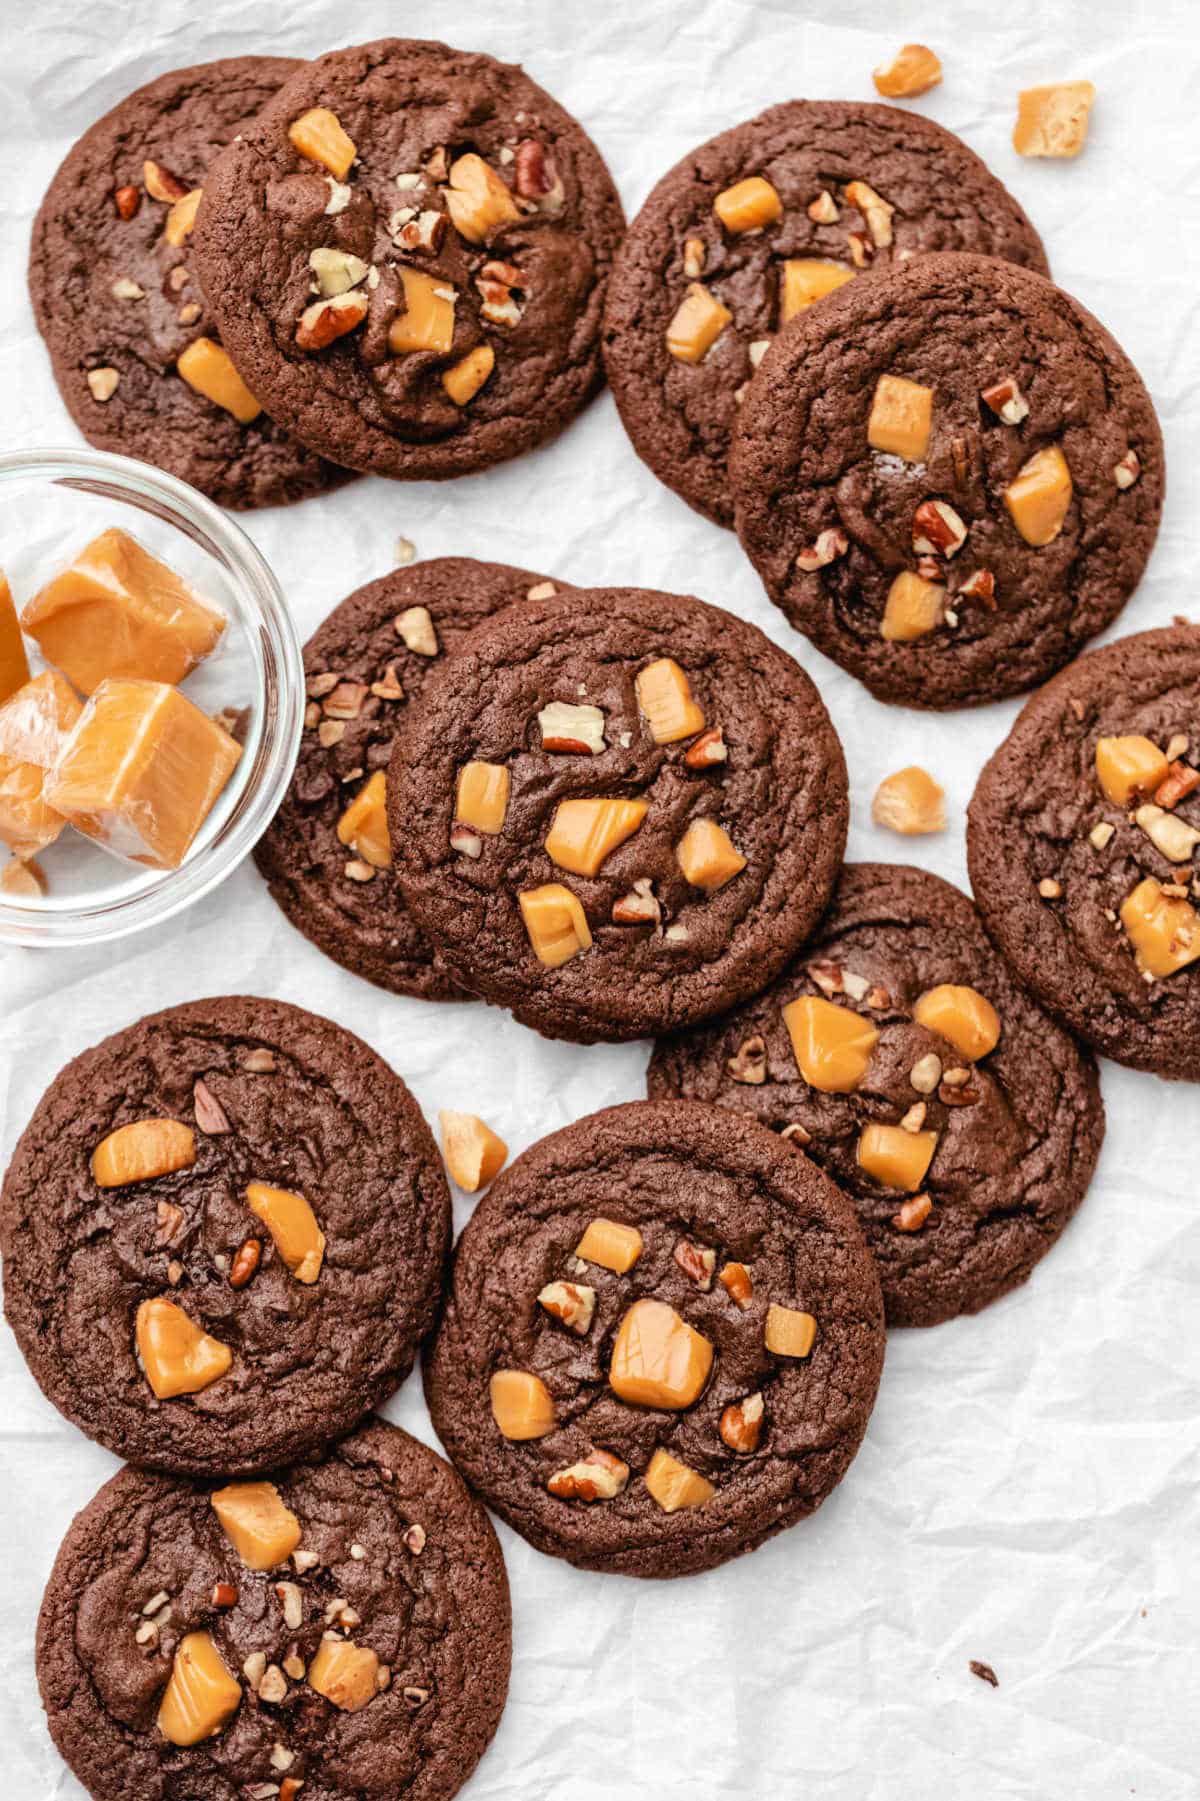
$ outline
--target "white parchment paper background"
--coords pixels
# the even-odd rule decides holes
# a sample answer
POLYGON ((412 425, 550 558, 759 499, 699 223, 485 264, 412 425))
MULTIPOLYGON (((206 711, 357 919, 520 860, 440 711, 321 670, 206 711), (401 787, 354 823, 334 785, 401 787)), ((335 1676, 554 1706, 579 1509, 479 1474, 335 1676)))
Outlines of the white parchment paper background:
MULTIPOLYGON (((574 1801, 792 1797, 900 1801, 943 1797, 1179 1801, 1200 1793, 1200 1502, 1197 1497, 1200 1092, 1105 1065, 1110 1134, 1083 1212, 1027 1287, 977 1319, 893 1337, 870 1434, 845 1484, 815 1519, 712 1575, 657 1585, 573 1573, 501 1528, 515 1607, 515 1661, 508 1713, 469 1791, 475 1801, 566 1795, 574 1801), (968 1673, 968 1658, 988 1659, 1001 1677, 995 1692, 968 1673)), ((1053 7, 726 0, 387 4, 382 0, 157 0, 132 6, 105 0, 4 1, 0 24, 0 447, 74 442, 32 322, 23 276, 31 217, 68 143, 135 85, 182 63, 256 51, 304 55, 389 32, 436 36, 520 62, 584 121, 608 159, 630 214, 673 160, 713 133, 784 97, 873 97, 868 71, 903 40, 930 41, 944 57, 946 84, 917 105, 966 137, 1022 199, 1044 236, 1056 276, 1110 326, 1146 376, 1166 429, 1171 493, 1151 569, 1116 630, 1138 630, 1192 609, 1200 565, 1197 458, 1200 23, 1188 0, 1058 0, 1053 7), (1090 145, 1078 164, 1021 163, 1008 144, 1017 88, 1038 80, 1090 76, 1099 90, 1090 145)), ((511 561, 576 580, 688 589, 756 621, 811 670, 829 702, 852 769, 852 857, 904 854, 869 821, 869 797, 882 774, 919 759, 945 783, 950 830, 910 854, 964 884, 963 811, 982 761, 1007 729, 1016 705, 936 718, 882 708, 785 626, 731 537, 692 514, 637 463, 606 395, 557 444, 491 474, 437 487, 364 482, 341 494, 248 521, 307 633, 348 590, 387 569, 401 532, 426 556, 454 552, 511 561)), ((225 990, 277 996, 320 1010, 359 1032, 403 1073, 431 1118, 439 1104, 479 1109, 516 1150, 594 1107, 642 1093, 644 1047, 552 1047, 491 1009, 427 1006, 381 994, 330 964, 286 925, 249 864, 220 891, 156 933, 84 953, 0 950, 0 1157, 6 1157, 44 1086, 70 1055, 150 1008, 225 990)), ((33 1676, 33 1633, 42 1586, 66 1524, 116 1465, 50 1409, 0 1326, 0 1796, 9 1801, 81 1795, 46 1737, 33 1676)), ((433 1435, 414 1377, 387 1410, 423 1438, 433 1435)), ((0 518, 0 560, 21 520, 0 518)))

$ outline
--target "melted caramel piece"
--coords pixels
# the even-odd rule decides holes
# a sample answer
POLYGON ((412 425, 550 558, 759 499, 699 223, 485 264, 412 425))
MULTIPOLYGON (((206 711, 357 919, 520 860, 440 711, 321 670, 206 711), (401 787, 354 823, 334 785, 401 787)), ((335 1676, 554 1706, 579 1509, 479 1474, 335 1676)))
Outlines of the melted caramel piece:
POLYGON ((300 154, 324 167, 340 182, 344 180, 357 154, 356 146, 343 129, 335 113, 323 106, 309 110, 292 122, 288 129, 288 137, 300 154))
POLYGON ((666 340, 669 353, 678 360, 692 365, 700 363, 732 318, 732 314, 701 282, 691 282, 685 295, 667 327, 666 340))
POLYGON ((157 1720, 159 1730, 168 1741, 178 1746, 194 1745, 216 1734, 235 1713, 240 1703, 242 1691, 239 1683, 225 1665, 212 1638, 206 1631, 196 1631, 183 1636, 176 1650, 171 1674, 160 1704, 157 1720))
POLYGON ((668 1514, 683 1509, 700 1506, 712 1498, 715 1491, 713 1484, 678 1461, 660 1447, 655 1452, 645 1472, 644 1480, 646 1488, 660 1508, 668 1514))
POLYGON ((339 820, 337 834, 339 841, 372 866, 385 869, 393 866, 386 807, 386 772, 380 768, 369 778, 339 820))
POLYGON ((873 449, 896 455, 910 462, 922 462, 926 455, 930 433, 934 390, 901 377, 885 374, 877 380, 867 427, 868 442, 873 449))
POLYGON ((1121 808, 1128 808, 1134 801, 1153 793, 1169 773, 1169 764, 1164 752, 1147 737, 1140 735, 1099 738, 1095 750, 1095 767, 1098 780, 1107 799, 1121 808))
POLYGON ((516 1443, 543 1437, 553 1430, 556 1424, 553 1402, 545 1386, 537 1376, 523 1371, 504 1369, 493 1373, 489 1387, 491 1408, 496 1425, 505 1438, 516 1443))
POLYGON ((713 211, 724 227, 733 234, 757 231, 782 217, 783 205, 777 190, 764 177, 751 176, 718 193, 713 203, 713 211))
POLYGON ((455 293, 446 281, 403 265, 400 270, 406 310, 394 320, 389 329, 389 347, 394 354, 424 351, 446 354, 452 347, 455 322, 455 293))
POLYGON ((20 857, 28 859, 57 839, 66 823, 62 814, 45 801, 46 777, 83 708, 70 686, 56 671, 47 671, 24 684, 0 706, 0 839, 20 857))
POLYGON ((817 996, 804 996, 786 1005, 782 1011, 800 1074, 809 1086, 823 1092, 848 1093, 857 1088, 865 1074, 872 1051, 879 1038, 879 1031, 871 1022, 850 1009, 817 996))
POLYGON ((1014 148, 1023 156, 1072 158, 1078 155, 1085 143, 1095 91, 1093 84, 1086 80, 1040 85, 1021 91, 1018 98, 1018 115, 1012 138, 1014 148))
POLYGON ((557 806, 550 831, 545 841, 545 848, 552 861, 565 870, 588 877, 596 876, 607 857, 638 830, 648 811, 648 802, 616 798, 578 798, 561 801, 557 806))
POLYGON ((1026 462, 1004 492, 1004 501, 1017 530, 1026 543, 1035 548, 1044 547, 1055 539, 1062 530, 1073 494, 1073 483, 1069 467, 1061 449, 1056 445, 1043 448, 1026 462))
POLYGON ((967 1061, 978 1061, 993 1050, 1000 1037, 1001 1023, 995 1008, 978 990, 966 985, 941 984, 922 994, 913 1007, 913 1017, 917 1023, 947 1039, 967 1061))
POLYGON ((518 897, 522 917, 533 949, 539 961, 546 967, 557 968, 591 946, 592 939, 585 913, 579 900, 563 884, 548 884, 535 889, 521 892, 518 897))
POLYGON ((510 792, 510 773, 506 766, 483 761, 470 761, 459 770, 456 788, 455 819, 487 835, 498 835, 504 827, 510 792))
POLYGON ((355 1645, 352 1641, 334 1638, 323 1638, 307 1669, 307 1684, 342 1711, 357 1712, 367 1705, 379 1691, 379 1658, 372 1649, 355 1645))
POLYGON ((816 258, 785 259, 780 290, 780 324, 785 323, 799 313, 855 277, 854 271, 839 264, 816 258))
POLYGON ((673 659, 663 658, 648 665, 639 672, 635 684, 639 704, 656 744, 670 744, 691 736, 703 729, 705 722, 703 713, 692 697, 687 675, 673 659))
POLYGON ((268 1571, 285 1562, 300 1543, 301 1527, 297 1518, 285 1505, 275 1485, 267 1480, 229 1485, 213 1492, 210 1499, 222 1527, 246 1567, 256 1571, 268 1571))
POLYGON ((627 1273, 642 1255, 643 1241, 641 1233, 634 1227, 603 1218, 598 1218, 591 1221, 575 1249, 576 1258, 606 1268, 618 1274, 627 1273))
POLYGON ((213 339, 201 336, 190 343, 175 361, 178 373, 191 388, 228 413, 241 424, 251 423, 262 411, 261 405, 245 383, 225 349, 213 339))
POLYGON ((474 348, 442 374, 441 380, 443 388, 454 404, 460 407, 467 406, 489 379, 495 367, 495 352, 489 344, 482 344, 474 348))
POLYGON ((692 1329, 672 1307, 651 1298, 636 1301, 624 1316, 613 1345, 609 1374, 610 1387, 625 1401, 647 1407, 679 1411, 691 1405, 702 1392, 713 1362, 713 1345, 692 1329))
POLYGON ((866 1173, 881 1183, 915 1193, 920 1189, 933 1157, 939 1139, 936 1131, 909 1132, 900 1126, 872 1123, 863 1128, 858 1142, 857 1160, 866 1173))
POLYGON ((872 801, 872 818, 875 823, 903 835, 923 835, 945 830, 944 791, 931 775, 920 766, 911 765, 886 777, 879 784, 872 801))
POLYGON ((809 1313, 773 1303, 769 1305, 764 1331, 764 1342, 767 1350, 776 1355, 805 1359, 811 1352, 816 1337, 817 1320, 809 1313))
POLYGON ((1158 881, 1147 877, 1133 889, 1120 907, 1120 918, 1134 952, 1139 971, 1156 979, 1164 978, 1200 958, 1200 915, 1185 898, 1165 896, 1158 881))
POLYGON ((927 581, 913 572, 905 570, 900 572, 890 585, 880 626, 880 636, 887 641, 909 642, 926 635, 943 622, 947 588, 927 581))
POLYGON ((676 859, 686 881, 708 893, 716 892, 746 868, 746 859, 739 853, 722 827, 710 818, 704 817, 693 820, 675 849, 676 859))
POLYGON ((441 1109, 439 1115, 444 1157, 449 1172, 458 1186, 472 1193, 489 1184, 503 1166, 508 1153, 507 1144, 476 1115, 441 1109))
POLYGON ((251 1181, 246 1190, 246 1199, 251 1209, 267 1228, 281 1258, 296 1279, 309 1286, 317 1281, 321 1268, 326 1242, 310 1204, 302 1194, 251 1181))
POLYGON ((450 218, 458 234, 472 244, 483 244, 498 231, 522 217, 511 192, 500 176, 476 153, 468 153, 455 159, 449 170, 448 185, 443 191, 450 218))
POLYGON ((0 570, 0 705, 29 681, 30 672, 20 626, 7 577, 0 570))
POLYGON ((942 66, 936 54, 926 46, 918 44, 906 44, 887 63, 877 66, 871 74, 877 93, 886 98, 911 98, 923 94, 942 81, 942 66))
POLYGON ((109 1133, 93 1151, 91 1162, 92 1177, 101 1188, 114 1187, 156 1178, 193 1165, 196 1159, 196 1140, 192 1128, 171 1118, 153 1117, 132 1122, 109 1133))
POLYGON ((161 1296, 141 1303, 137 1311, 135 1329, 136 1346, 148 1381, 158 1399, 202 1391, 221 1376, 231 1367, 232 1355, 228 1347, 203 1332, 180 1307, 161 1296))

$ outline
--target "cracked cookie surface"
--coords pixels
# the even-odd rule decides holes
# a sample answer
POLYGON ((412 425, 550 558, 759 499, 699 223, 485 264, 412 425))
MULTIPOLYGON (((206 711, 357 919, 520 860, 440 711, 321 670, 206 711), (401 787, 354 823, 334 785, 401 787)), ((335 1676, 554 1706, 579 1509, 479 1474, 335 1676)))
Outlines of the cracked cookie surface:
POLYGON ((842 1478, 864 1434, 883 1363, 883 1325, 878 1279, 845 1196, 804 1156, 751 1121, 695 1103, 644 1102, 609 1108, 535 1144, 495 1181, 459 1240, 445 1313, 425 1363, 426 1392, 438 1434, 469 1481, 508 1522, 540 1549, 581 1566, 641 1576, 678 1575, 723 1563, 812 1512, 842 1478), (492 1378, 501 1370, 536 1380, 553 1410, 541 1436, 514 1440, 502 1434, 490 1399, 492 1378), (676 1384, 684 1345, 694 1363, 684 1404, 658 1405, 659 1391, 642 1387, 634 1401, 612 1387, 616 1366, 654 1381, 653 1322, 668 1323, 674 1346, 658 1373, 676 1384), (565 1284, 583 1300, 570 1325, 548 1307, 565 1284), (788 1351, 770 1348, 780 1326, 802 1319, 812 1322, 788 1351), (614 1257, 595 1236, 598 1220, 626 1251, 614 1257))
POLYGON ((1087 1189, 1103 1139, 1104 1117, 1094 1062, 1022 989, 990 945, 971 901, 951 885, 914 867, 867 864, 846 866, 825 920, 802 956, 774 986, 714 1026, 659 1042, 648 1070, 648 1092, 657 1099, 680 1096, 736 1109, 777 1131, 799 1127, 798 1141, 853 1200, 880 1273, 889 1325, 926 1325, 981 1308, 1025 1280, 1065 1227, 1087 1189), (835 1007, 866 1027, 857 1082, 841 1091, 814 1086, 801 1074, 789 1016, 799 1033, 808 1021, 782 1011, 809 996, 809 1018, 834 1029, 847 1023, 822 1009, 835 1007), (897 1127, 911 1136, 937 1134, 919 1189, 931 1206, 912 1205, 917 1191, 873 1178, 858 1161, 864 1128, 875 1122, 897 1127), (945 987, 974 990, 998 1015, 998 1042, 956 1046, 936 1027, 937 1013, 913 1017, 922 996, 945 987))
POLYGON ((0 1197, 6 1314, 35 1377, 53 1403, 90 1436, 133 1463, 194 1474, 264 1469, 334 1439, 397 1386, 433 1322, 450 1230, 449 1194, 432 1136, 404 1083, 368 1046, 330 1021, 282 1003, 241 996, 197 1001, 149 1016, 77 1057, 50 1085, 17 1146, 0 1197), (92 1161, 113 1132, 146 1120, 162 1121, 181 1152, 162 1173, 122 1182, 130 1167, 104 1168, 92 1161), (152 1386, 146 1370, 147 1347, 191 1387, 152 1386), (308 1263, 295 1253, 296 1232, 307 1232, 308 1263))
POLYGON ((768 351, 741 408, 731 467, 740 536, 770 595, 795 627, 884 700, 937 709, 975 704, 1018 693, 1045 679, 1115 617, 1141 577, 1157 532, 1164 487, 1163 441, 1150 399, 1135 369, 1105 329, 1070 297, 1027 270, 986 257, 938 254, 874 279, 850 284, 791 323, 768 351))
MULTIPOLYGON (((735 522, 727 457, 743 391, 766 345, 793 307, 814 303, 834 285, 935 251, 970 251, 999 256, 1047 274, 1042 242, 1017 203, 965 143, 929 120, 885 105, 793 100, 717 136, 685 157, 656 185, 631 226, 614 266, 605 319, 605 362, 622 419, 638 453, 657 475, 693 506, 725 526, 735 522), (672 352, 667 343, 673 318, 696 282, 730 315, 697 362, 672 352), (713 206, 747 180, 767 183, 778 198, 779 211, 757 223, 751 194, 749 215, 729 209, 730 225, 713 206)), ((759 190, 768 216, 775 208, 759 190)))

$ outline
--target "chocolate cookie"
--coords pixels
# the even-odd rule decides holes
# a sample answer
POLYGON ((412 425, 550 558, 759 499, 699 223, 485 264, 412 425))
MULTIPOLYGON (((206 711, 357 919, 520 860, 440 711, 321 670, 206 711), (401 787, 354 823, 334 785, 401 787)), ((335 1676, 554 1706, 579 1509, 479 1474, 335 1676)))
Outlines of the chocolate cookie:
POLYGON ((556 585, 533 573, 465 558, 440 558, 388 574, 356 591, 336 607, 304 648, 310 703, 297 766, 288 794, 254 855, 276 901, 299 930, 337 963, 391 991, 435 999, 463 995, 434 967, 432 947, 408 913, 392 871, 383 795, 388 761, 397 725, 440 657, 484 618, 532 592, 555 592, 556 585))
POLYGON ((42 1606, 37 1635, 37 1674, 52 1736, 64 1758, 95 1800, 220 1801, 311 1795, 315 1801, 448 1801, 472 1773, 503 1712, 511 1663, 510 1601, 503 1560, 488 1518, 443 1460, 399 1428, 370 1420, 321 1462, 303 1462, 262 1482, 203 1486, 123 1468, 77 1516, 60 1549, 42 1606))
MULTIPOLYGON (((91 445, 148 461, 191 483, 227 507, 246 508, 279 504, 323 491, 348 479, 347 472, 313 454, 261 412, 244 420, 184 380, 178 365, 192 344, 216 344, 217 331, 191 269, 190 217, 213 157, 243 129, 301 63, 292 59, 255 56, 226 59, 172 72, 135 91, 89 129, 68 154, 51 183, 34 225, 28 280, 37 323, 51 354, 55 378, 70 414, 91 445)), ((209 383, 212 370, 224 375, 243 415, 258 396, 243 397, 222 366, 223 351, 194 351, 196 379, 209 383)))
POLYGON ((685 1101, 614 1106, 544 1138, 501 1174, 459 1238, 446 1312, 425 1364, 425 1389, 437 1431, 459 1468, 499 1514, 539 1549, 586 1568, 643 1576, 674 1576, 712 1567, 752 1548, 816 1509, 843 1476, 862 1439, 879 1382, 885 1341, 878 1278, 846 1198, 805 1156, 749 1120, 685 1101))
POLYGON ((731 465, 739 533, 772 598, 799 630, 884 700, 938 709, 993 700, 1039 683, 1114 618, 1140 579, 1156 535, 1164 488, 1163 446, 1152 404, 1136 371, 1106 331, 1072 299, 1031 272, 985 257, 939 255, 846 288, 791 323, 775 340, 744 398, 731 465))
POLYGON ((322 56, 299 71, 214 166, 196 228, 196 262, 209 301, 255 393, 313 448, 363 470, 404 478, 444 478, 483 468, 553 437, 599 387, 601 315, 610 262, 625 225, 620 203, 602 159, 578 123, 517 68, 435 43, 386 39, 322 56))
POLYGON ((81 1429, 130 1462, 196 1475, 267 1469, 340 1436, 402 1380, 435 1316, 450 1228, 449 1193, 431 1134, 405 1085, 365 1044, 328 1020, 279 1002, 224 996, 152 1014, 74 1059, 49 1086, 16 1149, 0 1197, 6 1314, 34 1375, 50 1400, 81 1429))
POLYGON ((792 100, 727 130, 682 159, 655 187, 631 227, 615 263, 605 316, 604 361, 622 419, 638 453, 656 474, 694 507, 725 526, 734 523, 726 460, 743 390, 775 329, 839 285, 930 251, 970 251, 999 256, 1047 274, 1041 240, 1017 203, 966 144, 928 119, 884 105, 792 100))
POLYGON ((818 919, 834 883, 847 829, 847 779, 841 747, 816 690, 804 671, 754 627, 695 599, 636 589, 597 589, 527 601, 478 628, 431 678, 396 740, 387 783, 391 839, 407 904, 436 947, 439 969, 545 1034, 580 1041, 629 1039, 709 1017, 756 991, 777 973, 818 919))
POLYGON ((1168 1077, 1200 1081, 1200 921, 1195 853, 1200 841, 1200 627, 1181 623, 1117 641, 1082 658, 1030 699, 980 777, 969 809, 967 843, 971 879, 987 929, 1023 981, 1081 1037, 1118 1062, 1168 1077))
POLYGON ((650 1095, 718 1102, 788 1134, 851 1195, 879 1270, 890 1325, 926 1325, 978 1310, 1023 1281, 1061 1233, 1086 1192, 1104 1135, 1104 1115, 1094 1063, 1022 990, 989 944, 971 901, 948 883, 913 867, 847 865, 818 936, 776 985, 713 1027, 660 1042, 647 1073, 650 1095))

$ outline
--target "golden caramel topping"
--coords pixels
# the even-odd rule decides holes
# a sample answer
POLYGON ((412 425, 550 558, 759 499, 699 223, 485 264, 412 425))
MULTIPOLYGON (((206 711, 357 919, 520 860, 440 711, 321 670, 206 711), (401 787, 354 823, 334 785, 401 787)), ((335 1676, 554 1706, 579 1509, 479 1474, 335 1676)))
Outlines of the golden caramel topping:
POLYGON ((805 1359, 810 1353, 816 1338, 817 1322, 813 1315, 805 1311, 792 1309, 773 1303, 768 1308, 764 1331, 764 1340, 767 1350, 776 1355, 805 1359))
POLYGON ((495 170, 474 152, 457 158, 450 167, 447 187, 443 191, 451 220, 459 235, 474 244, 482 244, 504 227, 519 220, 522 216, 510 190, 495 170))
POLYGON ((1013 145, 1019 154, 1026 156, 1072 158, 1078 155, 1085 143, 1095 91, 1091 81, 1072 81, 1037 86, 1021 91, 1018 98, 1018 115, 1012 138, 1013 145))
POLYGON ((455 1183, 467 1192, 473 1193, 489 1184, 503 1166, 507 1156, 507 1144, 476 1115, 448 1110, 439 1110, 444 1160, 455 1183))
POLYGON ((493 1417, 501 1434, 511 1441, 520 1442, 543 1437, 554 1429, 556 1423, 553 1402, 544 1384, 536 1375, 522 1371, 506 1369, 495 1371, 490 1380, 490 1400, 493 1417))
POLYGON ((563 884, 554 883, 521 892, 518 897, 521 913, 531 945, 539 961, 548 968, 557 968, 591 946, 592 937, 582 905, 563 884))
POLYGON ((873 449, 896 455, 910 462, 922 462, 926 455, 930 433, 934 390, 905 378, 884 374, 877 380, 867 427, 868 442, 873 449))
POLYGON ((776 189, 763 177, 751 176, 718 193, 713 204, 713 211, 726 229, 735 234, 759 230, 779 219, 783 211, 782 201, 776 189))
POLYGON ((379 1691, 380 1664, 377 1654, 369 1648, 355 1645, 351 1640, 323 1637, 307 1669, 307 1681, 310 1686, 342 1711, 357 1712, 367 1705, 379 1691))
POLYGON ((386 807, 386 772, 380 768, 369 778, 338 821, 337 838, 374 868, 391 868, 392 858, 386 807))
POLYGON ((193 1165, 196 1159, 195 1135, 190 1126, 169 1118, 148 1118, 125 1125, 106 1136, 92 1153, 91 1164, 93 1178, 99 1187, 113 1187, 156 1178, 193 1165))
POLYGON ((15 607, 7 577, 0 571, 0 705, 28 682, 30 677, 29 666, 15 607))
POLYGON ((202 1391, 226 1372, 233 1361, 229 1348, 207 1334, 177 1305, 161 1296, 142 1302, 137 1309, 135 1331, 137 1352, 153 1392, 159 1400, 202 1391))
POLYGON ((1040 548, 1052 542, 1062 530, 1073 494, 1073 483, 1069 467, 1061 449, 1055 445, 1040 450, 1023 465, 1004 493, 1005 504, 1020 535, 1029 546, 1040 548))
POLYGON ((710 1499, 716 1491, 712 1483, 675 1459, 660 1447, 655 1452, 646 1470, 644 1478, 645 1486, 659 1507, 668 1514, 684 1509, 701 1506, 710 1499))
POLYGON ((785 259, 780 290, 780 324, 784 323, 829 293, 855 278, 855 271, 837 263, 815 258, 785 259))
POLYGON ((947 1039, 963 1057, 970 1061, 977 1061, 989 1054, 999 1040, 1001 1029, 1000 1017, 990 1002, 974 988, 964 985, 941 984, 923 993, 913 1007, 913 1017, 917 1023, 947 1039))
POLYGON ((700 282, 692 282, 667 327, 666 340, 669 353, 678 360, 690 364, 699 364, 732 318, 731 312, 700 282))
POLYGON ((261 405, 246 385, 225 349, 209 337, 199 337, 189 344, 176 360, 178 373, 191 388, 230 414, 241 424, 251 423, 262 411, 261 405))
POLYGON ((213 1492, 209 1498, 222 1527, 246 1567, 258 1571, 267 1571, 286 1561, 300 1543, 301 1527, 297 1518, 284 1503, 275 1485, 268 1481, 255 1481, 229 1485, 213 1492))
POLYGON ((503 830, 510 793, 510 773, 506 766, 483 761, 470 761, 459 770, 456 788, 455 819, 485 834, 496 835, 503 830))
POLYGON ((746 860, 737 850, 723 828, 710 818, 703 817, 693 820, 675 849, 676 859, 685 878, 690 884, 710 893, 717 891, 747 867, 746 860))
POLYGON ((1184 897, 1168 897, 1157 880, 1146 878, 1127 896, 1120 909, 1120 918, 1134 952, 1138 968, 1145 976, 1160 979, 1195 961, 1200 955, 1200 915, 1184 897))
POLYGON ((203 192, 202 188, 195 188, 171 205, 164 227, 164 237, 171 246, 177 248, 182 246, 194 228, 196 216, 203 192))
POLYGON ((629 1403, 654 1408, 682 1411, 697 1399, 707 1381, 713 1358, 713 1345, 690 1327, 674 1309, 663 1302, 643 1298, 632 1305, 623 1318, 612 1349, 608 1382, 616 1394, 629 1403))
POLYGON ((225 1665, 212 1638, 207 1632, 199 1631, 184 1635, 176 1649, 171 1674, 160 1704, 157 1720, 159 1730, 168 1741, 179 1746, 193 1745, 216 1734, 235 1713, 241 1701, 241 1686, 225 1665))
POLYGON ((896 576, 890 586, 880 627, 880 636, 887 641, 909 642, 926 635, 942 623, 945 615, 946 587, 928 581, 913 572, 904 570, 896 576))
POLYGON ((864 1127, 858 1140, 857 1161, 865 1172, 879 1182, 915 1193, 921 1188, 938 1143, 938 1132, 931 1130, 911 1132, 900 1126, 872 1123, 864 1127))
POLYGON ((919 766, 910 766, 882 779, 872 800, 872 817, 875 823, 903 835, 921 835, 939 832, 945 829, 944 791, 929 773, 919 766))
POLYGON ((288 129, 288 137, 300 154, 324 167, 340 182, 344 180, 357 154, 356 146, 343 129, 336 115, 329 108, 317 107, 308 111, 291 123, 288 129))
POLYGON ((817 996, 804 996, 786 1005, 782 1012, 800 1073, 809 1086, 824 1092, 848 1093, 857 1088, 865 1074, 872 1051, 879 1038, 879 1031, 871 1022, 848 1008, 817 996))
POLYGON ((251 1181, 246 1190, 246 1200, 252 1211, 266 1226, 281 1258, 296 1279, 309 1286, 318 1280, 327 1242, 310 1204, 302 1194, 251 1181))
POLYGON ((395 354, 424 351, 446 353, 452 348, 455 323, 455 292, 444 280, 403 265, 400 270, 406 309, 391 322, 388 336, 389 348, 395 354))
POLYGON ((1099 738, 1095 750, 1096 774, 1105 796, 1114 804, 1127 809, 1134 801, 1152 793, 1167 776, 1169 765, 1164 752, 1147 737, 1140 735, 1099 738))
POLYGON ((441 378, 443 388, 453 403, 461 408, 468 405, 490 377, 495 367, 495 353, 490 345, 484 344, 472 349, 458 362, 445 371, 441 378))
POLYGON ((702 730, 705 722, 703 713, 692 697, 687 675, 673 659, 663 658, 648 665, 639 672, 635 684, 639 705, 656 743, 665 744, 677 742, 702 730))
POLYGON ((553 862, 567 871, 589 877, 596 876, 607 857, 638 830, 648 811, 647 801, 616 798, 578 798, 561 801, 557 806, 550 831, 545 841, 545 849, 553 862))
POLYGON ((940 83, 942 79, 942 66, 936 54, 925 45, 909 44, 904 46, 887 62, 876 67, 871 75, 878 94, 886 98, 911 98, 921 95, 940 83))
POLYGON ((626 1274, 639 1259, 643 1250, 643 1238, 637 1228, 603 1218, 598 1218, 591 1221, 575 1249, 576 1258, 608 1269, 618 1274, 626 1274))

